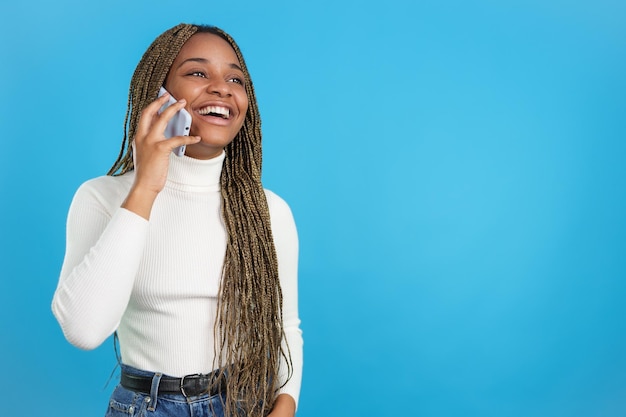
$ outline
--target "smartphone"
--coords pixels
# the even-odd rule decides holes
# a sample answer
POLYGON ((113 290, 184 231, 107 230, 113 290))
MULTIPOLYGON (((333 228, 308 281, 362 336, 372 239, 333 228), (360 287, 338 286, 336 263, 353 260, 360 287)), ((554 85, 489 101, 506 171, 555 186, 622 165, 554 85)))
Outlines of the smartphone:
MULTIPOLYGON (((183 108, 174 115, 169 121, 164 133, 166 138, 170 138, 174 136, 187 136, 189 135, 192 119, 191 114, 183 108)), ((166 108, 178 101, 170 94, 168 101, 159 111, 159 114, 163 112, 166 108)), ((185 151, 185 145, 174 148, 173 152, 178 156, 184 155, 185 151)), ((159 91, 158 98, 169 92, 167 92, 162 86, 159 91)))

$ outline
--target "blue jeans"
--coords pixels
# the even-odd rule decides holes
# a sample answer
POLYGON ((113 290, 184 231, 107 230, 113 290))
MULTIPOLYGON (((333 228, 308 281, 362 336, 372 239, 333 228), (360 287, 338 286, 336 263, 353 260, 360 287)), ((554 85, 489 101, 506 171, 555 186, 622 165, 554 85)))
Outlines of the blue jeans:
POLYGON ((125 365, 121 365, 123 370, 132 375, 153 377, 151 394, 147 394, 129 390, 120 385, 116 387, 111 396, 105 417, 224 417, 222 395, 211 396, 207 394, 191 397, 187 397, 181 394, 160 394, 157 387, 161 376, 125 365))

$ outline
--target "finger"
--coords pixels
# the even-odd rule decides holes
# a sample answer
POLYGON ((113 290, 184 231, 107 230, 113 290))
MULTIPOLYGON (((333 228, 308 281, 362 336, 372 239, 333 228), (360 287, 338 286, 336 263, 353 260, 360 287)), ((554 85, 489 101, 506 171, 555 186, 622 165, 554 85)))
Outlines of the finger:
POLYGON ((200 136, 176 136, 170 138, 163 143, 166 144, 170 151, 180 146, 185 145, 189 145, 194 144, 200 142, 201 138, 200 136))
POLYGON ((150 128, 153 124, 155 119, 158 116, 158 112, 163 105, 165 105, 170 97, 170 93, 167 93, 162 96, 158 98, 145 107, 141 113, 138 123, 138 128, 137 132, 139 136, 143 136, 149 132, 150 128))
POLYGON ((172 98, 168 92, 152 102, 140 114, 137 130, 137 136, 144 138, 151 137, 154 139, 163 139, 163 133, 168 122, 174 115, 178 111, 184 107, 186 103, 184 99, 177 101, 171 105, 167 106, 168 100, 172 98), (159 110, 166 106, 167 108, 162 112, 159 110), (155 132, 157 135, 150 135, 150 132, 155 132))
POLYGON ((158 130, 162 135, 165 130, 165 128, 170 120, 176 113, 184 108, 186 104, 186 99, 180 99, 175 103, 169 106, 160 114, 158 118, 154 123, 154 128, 158 130))

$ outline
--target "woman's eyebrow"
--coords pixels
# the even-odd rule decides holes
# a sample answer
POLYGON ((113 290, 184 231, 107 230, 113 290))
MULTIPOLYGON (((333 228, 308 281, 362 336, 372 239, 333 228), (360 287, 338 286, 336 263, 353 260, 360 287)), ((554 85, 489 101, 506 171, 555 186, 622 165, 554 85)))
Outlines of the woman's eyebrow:
MULTIPOLYGON (((197 62, 205 64, 210 63, 210 60, 209 60, 205 58, 197 57, 193 57, 185 60, 177 67, 179 68, 183 65, 188 62, 197 62)), ((242 72, 243 72, 242 68, 237 64, 235 63, 231 63, 227 65, 231 68, 236 69, 242 72)))

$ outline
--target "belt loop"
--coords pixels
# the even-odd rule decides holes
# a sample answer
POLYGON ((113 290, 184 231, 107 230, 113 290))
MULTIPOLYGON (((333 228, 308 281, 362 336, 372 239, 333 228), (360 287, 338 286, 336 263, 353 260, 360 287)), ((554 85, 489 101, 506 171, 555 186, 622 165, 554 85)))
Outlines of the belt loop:
POLYGON ((157 403, 158 390, 161 378, 163 374, 161 373, 155 373, 152 379, 151 389, 150 394, 149 400, 148 410, 153 412, 156 409, 157 403))

